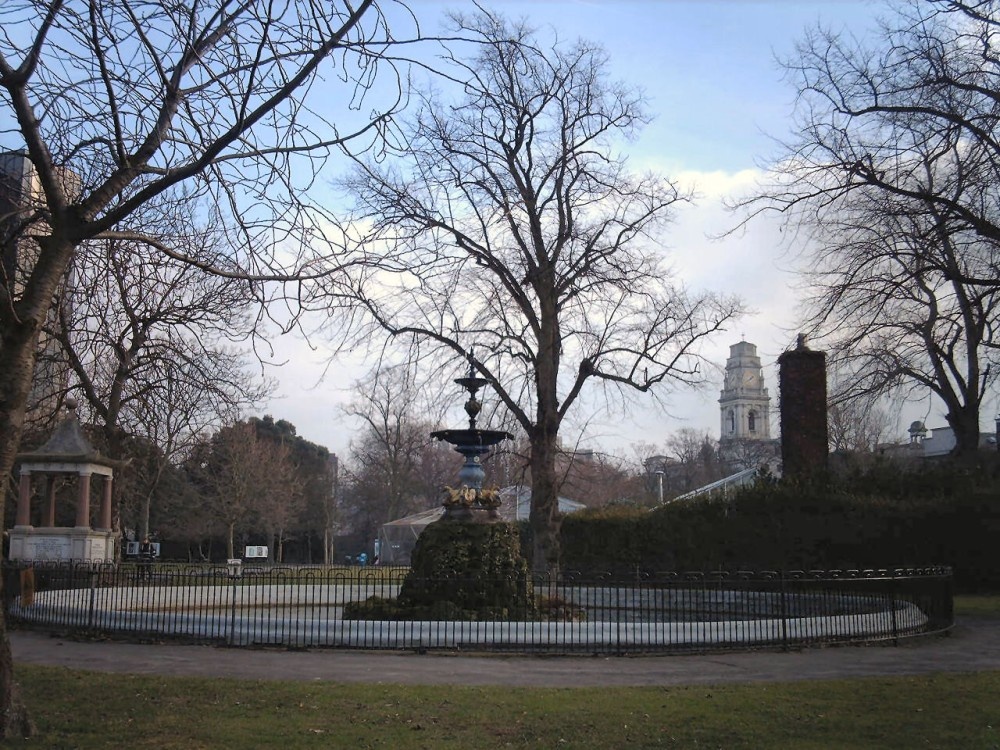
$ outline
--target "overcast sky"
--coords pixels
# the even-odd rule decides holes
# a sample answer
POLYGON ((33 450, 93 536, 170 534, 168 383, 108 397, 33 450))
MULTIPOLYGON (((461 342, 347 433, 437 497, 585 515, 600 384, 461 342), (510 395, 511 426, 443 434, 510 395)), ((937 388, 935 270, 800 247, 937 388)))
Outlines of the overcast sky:
MULTIPOLYGON (((748 2, 744 0, 555 0, 528 2, 497 0, 485 4, 512 17, 526 17, 540 28, 551 27, 564 39, 585 38, 602 42, 610 56, 613 75, 644 90, 654 121, 626 151, 636 171, 652 168, 697 187, 701 197, 695 206, 685 207, 662 239, 670 261, 689 287, 739 294, 755 312, 718 337, 708 353, 719 369, 724 365, 729 346, 743 338, 758 345, 772 399, 777 395, 775 359, 794 342, 797 329, 795 276, 790 272, 794 259, 774 224, 757 223, 740 235, 716 242, 706 237, 731 227, 735 219, 721 207, 721 198, 749 190, 760 166, 776 151, 771 138, 787 135, 795 91, 785 82, 775 58, 790 54, 805 27, 819 23, 865 36, 884 6, 858 0, 748 2)), ((294 362, 272 372, 280 380, 279 397, 266 406, 270 414, 293 422, 302 436, 345 455, 353 427, 336 411, 352 381, 364 372, 346 361, 336 363, 317 387, 326 359, 323 350, 311 351, 299 342, 287 339, 276 342, 279 355, 294 362)), ((625 416, 583 412, 576 416, 587 423, 582 446, 627 455, 629 443, 641 441, 657 444, 681 427, 709 430, 719 436, 718 397, 722 382, 721 369, 714 385, 701 392, 679 391, 669 398, 668 415, 640 408, 625 416)), ((434 28, 446 8, 464 7, 462 3, 414 2, 410 4, 424 28, 434 28)), ((939 408, 925 405, 927 423, 932 427, 945 424, 939 408)))

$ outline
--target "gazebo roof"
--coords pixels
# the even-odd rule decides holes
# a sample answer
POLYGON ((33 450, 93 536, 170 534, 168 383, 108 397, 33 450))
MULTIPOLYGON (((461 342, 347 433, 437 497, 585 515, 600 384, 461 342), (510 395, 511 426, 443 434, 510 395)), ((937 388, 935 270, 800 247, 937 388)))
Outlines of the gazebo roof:
POLYGON ((35 450, 18 454, 17 460, 23 464, 59 463, 64 464, 94 464, 110 467, 118 463, 101 455, 92 445, 84 434, 76 413, 76 401, 67 400, 67 415, 57 426, 45 444, 35 450))

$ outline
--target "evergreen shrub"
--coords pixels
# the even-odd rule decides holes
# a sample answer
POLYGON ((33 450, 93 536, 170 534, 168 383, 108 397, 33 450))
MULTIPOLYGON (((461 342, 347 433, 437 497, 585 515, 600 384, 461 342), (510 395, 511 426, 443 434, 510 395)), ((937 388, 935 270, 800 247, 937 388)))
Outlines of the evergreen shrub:
POLYGON ((953 566, 956 587, 961 591, 1000 590, 1000 485, 994 464, 974 470, 949 464, 915 467, 888 463, 845 474, 820 476, 809 481, 764 481, 729 494, 668 504, 652 511, 625 509, 586 511, 564 518, 561 541, 563 570, 592 574, 626 574, 697 570, 771 570, 860 569, 941 564, 953 566))

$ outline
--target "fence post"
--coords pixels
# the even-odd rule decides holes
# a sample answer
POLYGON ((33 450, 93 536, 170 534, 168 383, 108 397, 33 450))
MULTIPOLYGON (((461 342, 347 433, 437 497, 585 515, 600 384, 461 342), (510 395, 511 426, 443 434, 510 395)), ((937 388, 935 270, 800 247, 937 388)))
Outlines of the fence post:
POLYGON ((786 583, 784 569, 779 574, 780 608, 781 618, 781 633, 782 650, 788 651, 788 623, 786 583))
MULTIPOLYGON (((942 571, 941 575, 945 576, 944 581, 943 600, 941 594, 939 590, 939 604, 943 603, 945 628, 944 629, 945 635, 950 635, 955 622, 954 615, 954 589, 953 576, 950 568, 942 571)), ((938 630, 942 629, 939 625, 938 630)))
POLYGON ((95 570, 91 569, 88 573, 89 581, 89 603, 87 629, 89 630, 94 628, 94 619, 96 599, 96 580, 97 574, 95 570))
POLYGON ((231 576, 231 604, 230 623, 227 641, 229 646, 234 646, 235 615, 236 607, 236 581, 235 577, 231 576))
POLYGON ((898 646, 898 634, 897 603, 896 599, 897 591, 896 568, 892 568, 890 574, 890 603, 891 622, 893 642, 893 646, 898 646))

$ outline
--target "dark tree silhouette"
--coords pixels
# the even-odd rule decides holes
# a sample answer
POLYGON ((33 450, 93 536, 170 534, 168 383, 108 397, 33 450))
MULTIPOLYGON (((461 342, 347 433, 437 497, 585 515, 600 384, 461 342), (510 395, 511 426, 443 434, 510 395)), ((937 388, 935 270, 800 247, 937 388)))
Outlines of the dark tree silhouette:
MULTIPOLYGON (((364 107, 375 116, 359 117, 358 99, 368 92, 391 39, 401 37, 399 28, 391 35, 375 0, 315 3, 308 0, 186 3, 77 0, 11 0, 0 5, 0 139, 3 147, 27 159, 30 188, 12 196, 3 212, 4 259, 0 298, 0 477, 9 475, 18 449, 42 323, 81 243, 98 238, 134 240, 217 274, 258 281, 315 275, 316 254, 325 255, 324 270, 337 269, 330 248, 318 248, 321 235, 301 191, 332 150, 363 147, 379 137, 399 97, 364 107), (191 254, 145 234, 136 210, 156 199, 193 204, 219 235, 202 254, 191 254), (340 103, 338 124, 327 121, 304 103, 308 92, 322 80, 328 102, 340 103)), ((26 715, 15 699, 8 640, 0 622, 0 737, 30 731, 26 715)))
POLYGON ((346 185, 357 197, 358 214, 351 230, 372 229, 363 239, 369 265, 351 277, 354 285, 330 285, 328 304, 360 302, 373 324, 358 331, 365 341, 379 328, 394 338, 449 356, 456 371, 470 363, 487 380, 529 442, 535 569, 558 567, 558 456, 560 427, 586 388, 644 392, 701 378, 696 366, 699 341, 722 327, 739 309, 735 301, 687 294, 662 265, 657 238, 676 205, 689 199, 673 183, 654 175, 631 175, 614 147, 646 122, 640 94, 608 79, 606 54, 592 44, 550 45, 526 26, 482 12, 472 17, 454 16, 457 35, 477 41, 467 56, 445 49, 449 95, 432 90, 419 95, 421 106, 406 132, 407 150, 397 162, 365 164, 346 185))
POLYGON ((775 180, 761 186, 760 192, 740 205, 749 216, 782 211, 801 234, 808 287, 807 323, 815 342, 831 350, 831 363, 848 377, 849 388, 838 396, 868 399, 888 393, 932 392, 940 398, 956 438, 955 453, 968 457, 978 449, 980 403, 996 377, 996 325, 1000 288, 1000 64, 995 45, 1000 16, 996 2, 929 1, 897 4, 875 43, 865 44, 848 35, 819 29, 810 32, 784 67, 799 92, 796 126, 775 167, 775 180))

